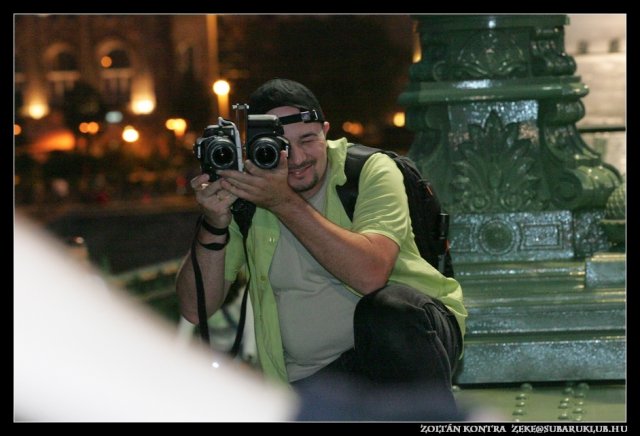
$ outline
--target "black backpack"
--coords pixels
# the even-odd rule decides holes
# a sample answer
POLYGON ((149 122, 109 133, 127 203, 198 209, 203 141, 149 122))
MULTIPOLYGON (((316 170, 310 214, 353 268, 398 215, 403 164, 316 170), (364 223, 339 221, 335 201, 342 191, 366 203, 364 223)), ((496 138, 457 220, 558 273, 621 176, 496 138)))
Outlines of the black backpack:
POLYGON ((338 194, 348 216, 352 220, 358 193, 358 186, 360 174, 366 160, 375 153, 383 153, 392 158, 402 173, 409 206, 411 221, 416 244, 423 258, 447 277, 453 277, 454 274, 448 239, 449 215, 443 211, 434 190, 429 181, 422 177, 415 164, 411 159, 405 156, 401 156, 392 151, 388 151, 357 144, 348 148, 347 158, 345 164, 346 184, 336 187, 338 194))

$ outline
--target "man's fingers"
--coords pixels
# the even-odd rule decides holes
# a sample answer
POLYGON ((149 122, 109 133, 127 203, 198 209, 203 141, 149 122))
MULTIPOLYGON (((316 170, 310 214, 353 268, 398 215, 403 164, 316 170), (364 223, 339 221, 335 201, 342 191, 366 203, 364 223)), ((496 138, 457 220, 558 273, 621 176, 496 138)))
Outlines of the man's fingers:
POLYGON ((192 179, 190 182, 190 185, 194 191, 203 189, 201 185, 208 185, 209 183, 209 175, 207 174, 200 174, 192 179))

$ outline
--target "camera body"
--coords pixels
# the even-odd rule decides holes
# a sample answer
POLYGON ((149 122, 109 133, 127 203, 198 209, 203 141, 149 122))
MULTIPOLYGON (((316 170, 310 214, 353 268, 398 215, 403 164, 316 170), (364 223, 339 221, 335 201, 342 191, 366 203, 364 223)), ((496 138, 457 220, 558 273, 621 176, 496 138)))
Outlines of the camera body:
POLYGON ((247 129, 246 144, 242 147, 240 134, 235 124, 219 116, 217 125, 208 126, 201 137, 197 139, 193 147, 194 153, 201 164, 202 171, 210 175, 210 181, 217 179, 216 171, 227 169, 242 171, 244 167, 243 162, 244 156, 260 168, 271 169, 278 166, 280 158, 280 151, 284 150, 289 152, 289 142, 284 136, 284 130, 277 116, 268 114, 248 115, 246 125, 247 129))

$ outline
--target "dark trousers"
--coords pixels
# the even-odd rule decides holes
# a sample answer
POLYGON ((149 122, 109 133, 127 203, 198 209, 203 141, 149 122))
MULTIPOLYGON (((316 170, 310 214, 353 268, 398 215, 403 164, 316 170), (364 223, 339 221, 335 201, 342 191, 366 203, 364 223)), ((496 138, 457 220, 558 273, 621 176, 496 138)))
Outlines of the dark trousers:
POLYGON ((378 387, 412 385, 427 386, 438 394, 439 400, 456 408, 451 387, 452 376, 461 352, 462 340, 458 324, 453 314, 440 302, 412 288, 402 285, 393 284, 365 296, 357 304, 354 316, 354 348, 344 353, 334 362, 311 376, 293 383, 293 387, 300 387, 325 376, 338 374, 364 380, 378 387))

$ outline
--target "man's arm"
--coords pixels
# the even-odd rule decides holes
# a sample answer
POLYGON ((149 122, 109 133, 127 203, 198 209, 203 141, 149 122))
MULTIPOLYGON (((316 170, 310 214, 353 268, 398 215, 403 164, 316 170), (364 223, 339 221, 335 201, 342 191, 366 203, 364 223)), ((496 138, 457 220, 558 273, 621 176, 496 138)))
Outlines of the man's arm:
POLYGON ((324 267, 336 277, 362 294, 367 294, 385 286, 395 264, 399 250, 398 245, 388 237, 373 233, 356 233, 343 228, 335 224, 324 217, 299 195, 294 195, 291 199, 272 210, 316 259, 324 267))
MULTIPOLYGON (((225 249, 217 251, 209 250, 196 243, 196 257, 201 271, 205 294, 207 316, 210 316, 220 308, 229 290, 231 282, 224 280, 224 263, 225 249)), ((176 286, 181 314, 185 319, 194 324, 198 324, 199 320, 198 316, 196 290, 195 277, 191 256, 193 255, 190 249, 179 270, 176 282, 176 286)), ((201 229, 196 237, 204 244, 215 242, 224 243, 227 236, 214 236, 201 229)))
POLYGON ((218 173, 223 176, 221 186, 238 197, 243 198, 271 211, 281 220, 324 268, 336 277, 362 294, 373 292, 385 285, 395 264, 399 250, 398 245, 391 239, 383 235, 374 233, 356 233, 343 228, 331 222, 314 209, 305 199, 291 189, 287 182, 288 171, 286 154, 282 153, 279 165, 276 169, 264 170, 258 168, 249 161, 245 163, 245 173, 234 171, 222 171, 218 173))
MULTIPOLYGON (((207 249, 196 243, 196 257, 201 271, 205 292, 207 316, 211 316, 221 306, 232 283, 224 280, 225 262, 225 248, 218 250, 207 249)), ((203 174, 193 179, 190 184, 196 193, 196 199, 203 207, 204 218, 212 226, 218 228, 228 227, 231 221, 230 207, 237 197, 222 189, 219 180, 208 184, 209 175, 203 174)), ((190 250, 182 264, 177 275, 176 286, 181 314, 189 321, 195 324, 199 322, 198 315, 195 276, 191 257, 194 253, 190 250)), ((196 237, 201 244, 217 243, 224 244, 231 235, 214 235, 201 226, 196 237)))

